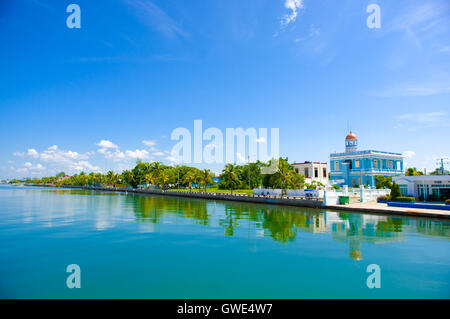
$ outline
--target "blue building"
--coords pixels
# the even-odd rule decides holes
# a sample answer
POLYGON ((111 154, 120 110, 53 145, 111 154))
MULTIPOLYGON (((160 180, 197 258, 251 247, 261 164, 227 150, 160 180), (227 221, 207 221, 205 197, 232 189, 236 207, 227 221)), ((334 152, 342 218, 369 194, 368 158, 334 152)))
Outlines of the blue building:
POLYGON ((399 153, 376 151, 372 150, 358 151, 358 141, 356 136, 351 132, 346 136, 345 143, 345 153, 336 153, 330 154, 330 178, 333 183, 340 185, 346 185, 350 187, 356 187, 360 185, 364 185, 375 186, 375 175, 381 175, 386 176, 402 175, 404 170, 403 165, 403 156, 399 153))

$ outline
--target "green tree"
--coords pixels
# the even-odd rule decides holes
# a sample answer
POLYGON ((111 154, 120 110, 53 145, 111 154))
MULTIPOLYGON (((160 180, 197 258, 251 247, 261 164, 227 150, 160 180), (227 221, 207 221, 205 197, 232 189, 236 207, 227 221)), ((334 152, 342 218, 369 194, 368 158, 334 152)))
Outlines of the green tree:
POLYGON ((200 170, 201 183, 203 184, 205 192, 206 192, 207 186, 213 183, 212 177, 214 176, 209 169, 205 169, 201 171, 200 170))
POLYGON ((197 186, 199 192, 201 188, 202 178, 202 174, 200 170, 199 169, 195 169, 195 182, 197 186))
POLYGON ((194 170, 190 170, 184 175, 183 182, 189 185, 189 188, 191 192, 192 190, 192 184, 196 179, 196 174, 194 170))
POLYGON ((126 170, 122 172, 122 180, 123 184, 127 185, 128 186, 132 186, 132 188, 135 184, 134 176, 131 170, 126 170))
POLYGON ((376 188, 378 189, 387 188, 391 188, 392 186, 392 176, 386 176, 388 177, 381 175, 375 175, 376 188))
POLYGON ((65 177, 67 175, 63 172, 61 172, 56 175, 57 178, 61 177, 65 177))
POLYGON ((272 175, 269 180, 271 187, 276 188, 281 188, 283 196, 285 193, 285 189, 289 188, 296 189, 300 187, 300 186, 304 184, 304 176, 299 174, 295 171, 294 167, 288 163, 288 159, 279 158, 278 163, 278 168, 275 174, 272 175))
POLYGON ((168 184, 171 178, 170 173, 170 171, 166 169, 167 170, 164 170, 160 171, 157 178, 157 182, 164 191, 166 185, 168 184))
POLYGON ((232 190, 237 188, 240 184, 239 174, 236 165, 232 164, 227 164, 223 170, 221 175, 220 176, 225 186, 230 189, 232 195, 232 190))
POLYGON ((418 171, 415 167, 413 168, 407 168, 406 173, 405 171, 405 176, 420 176, 424 175, 424 173, 420 171, 418 171))
POLYGON ((120 174, 116 173, 113 172, 115 171, 108 171, 106 175, 105 181, 106 179, 106 184, 110 186, 116 187, 117 183, 119 182, 121 178, 120 174))
POLYGON ((134 188, 145 183, 146 181, 147 174, 150 173, 150 164, 145 162, 139 161, 138 160, 136 166, 132 169, 133 179, 133 183, 132 185, 134 188))
POLYGON ((392 184, 391 190, 391 194, 390 195, 392 200, 394 200, 402 195, 401 192, 399 185, 395 183, 395 180, 392 184))

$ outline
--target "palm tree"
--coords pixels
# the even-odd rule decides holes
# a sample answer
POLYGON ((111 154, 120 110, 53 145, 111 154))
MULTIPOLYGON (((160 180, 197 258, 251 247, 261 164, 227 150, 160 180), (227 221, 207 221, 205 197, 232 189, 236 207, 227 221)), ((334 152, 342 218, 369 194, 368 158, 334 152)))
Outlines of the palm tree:
POLYGON ((201 178, 201 182, 203 183, 205 192, 208 185, 212 183, 213 181, 212 179, 213 175, 209 169, 205 169, 201 171, 200 170, 199 174, 201 178))
POLYGON ((198 191, 200 192, 202 180, 202 175, 200 170, 196 169, 195 172, 195 182, 197 185, 198 191))
POLYGON ((146 184, 146 188, 147 187, 151 184, 152 184, 153 179, 153 175, 152 173, 148 173, 144 175, 144 180, 146 184))
POLYGON ((186 183, 188 183, 190 191, 192 191, 192 184, 195 180, 196 179, 196 175, 194 171, 192 170, 190 171, 189 171, 185 174, 183 182, 186 183))
POLYGON ((114 175, 115 175, 113 171, 108 171, 106 175, 106 183, 110 186, 112 186, 114 182, 114 175))
POLYGON ((221 176, 226 186, 230 188, 230 189, 232 195, 232 189, 240 183, 238 171, 236 165, 232 164, 227 164, 223 170, 221 176))
POLYGON ((276 173, 272 175, 271 180, 270 178, 271 184, 275 187, 280 187, 282 191, 282 195, 285 195, 285 189, 291 187, 295 187, 304 182, 303 181, 302 176, 295 172, 293 166, 288 163, 287 159, 280 158, 278 162, 278 168, 276 173))
POLYGON ((164 191, 166 183, 169 183, 170 179, 170 174, 166 171, 168 170, 162 170, 159 174, 158 178, 158 183, 162 188, 164 191))
POLYGON ((150 166, 150 171, 152 174, 154 178, 158 179, 161 172, 163 168, 160 162, 152 162, 150 166))

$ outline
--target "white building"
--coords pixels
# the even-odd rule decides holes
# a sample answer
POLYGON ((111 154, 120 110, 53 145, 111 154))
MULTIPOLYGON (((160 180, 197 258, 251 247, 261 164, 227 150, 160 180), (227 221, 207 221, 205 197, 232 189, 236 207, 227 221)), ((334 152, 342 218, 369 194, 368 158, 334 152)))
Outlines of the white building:
POLYGON ((392 180, 399 185, 402 193, 402 195, 408 195, 427 200, 430 196, 437 197, 446 197, 450 198, 450 175, 428 175, 426 176, 394 176, 392 180))
POLYGON ((320 162, 307 162, 300 163, 295 163, 291 164, 294 166, 296 172, 305 176, 305 183, 310 183, 313 181, 320 182, 325 185, 329 184, 328 183, 328 164, 320 162))

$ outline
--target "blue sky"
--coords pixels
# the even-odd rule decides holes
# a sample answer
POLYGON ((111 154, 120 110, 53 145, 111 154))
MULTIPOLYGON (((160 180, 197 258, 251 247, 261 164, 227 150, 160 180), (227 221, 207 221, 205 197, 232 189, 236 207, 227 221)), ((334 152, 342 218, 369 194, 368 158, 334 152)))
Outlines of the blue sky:
MULTIPOLYGON (((120 170, 134 166, 137 157, 171 163, 170 151, 175 142, 170 140, 170 133, 177 127, 193 128, 193 120, 202 119, 204 128, 280 128, 280 154, 294 161, 328 161, 330 152, 344 150, 344 140, 349 125, 359 139, 360 148, 399 152, 405 152, 407 165, 433 170, 438 157, 450 155, 450 3, 444 0, 418 1, 396 1, 240 0, 163 0, 141 1, 123 0, 87 1, 6 0, 0 3, 0 133, 2 137, 0 152, 0 178, 50 175, 62 170, 68 173, 111 169, 120 170), (381 29, 368 29, 366 7, 373 2, 381 7, 381 29), (81 7, 81 29, 68 29, 66 8, 72 2, 81 7)), ((219 172, 221 165, 199 165, 219 172)))

